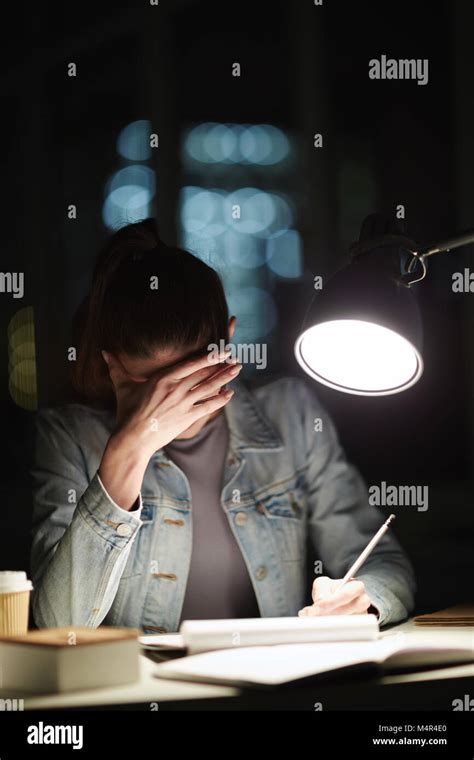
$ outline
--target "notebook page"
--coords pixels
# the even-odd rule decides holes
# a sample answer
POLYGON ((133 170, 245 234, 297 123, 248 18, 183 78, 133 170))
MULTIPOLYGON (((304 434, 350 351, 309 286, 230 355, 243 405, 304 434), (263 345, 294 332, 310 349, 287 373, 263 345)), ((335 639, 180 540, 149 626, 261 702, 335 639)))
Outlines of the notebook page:
POLYGON ((382 660, 391 648, 383 640, 374 642, 356 642, 278 645, 266 647, 237 648, 203 653, 164 663, 158 664, 154 672, 155 676, 165 678, 177 678, 222 683, 277 685, 309 676, 354 665, 382 660))

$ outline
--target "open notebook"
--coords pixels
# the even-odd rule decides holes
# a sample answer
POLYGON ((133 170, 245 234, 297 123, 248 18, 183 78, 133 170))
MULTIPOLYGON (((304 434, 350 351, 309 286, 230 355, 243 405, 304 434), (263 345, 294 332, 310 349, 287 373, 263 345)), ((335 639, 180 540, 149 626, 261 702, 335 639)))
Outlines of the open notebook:
POLYGON ((401 633, 374 641, 350 641, 291 644, 245 647, 208 652, 185 657, 156 665, 154 675, 161 678, 243 686, 277 686, 329 673, 354 670, 373 669, 382 671, 432 666, 474 661, 474 648, 466 638, 464 645, 458 644, 449 645, 440 639, 429 642, 425 635, 416 633, 401 633))
POLYGON ((212 650, 265 645, 345 641, 368 641, 377 639, 379 629, 376 615, 358 615, 264 618, 194 620, 182 622, 179 634, 146 635, 139 638, 142 648, 153 650, 181 649, 191 654, 212 650))

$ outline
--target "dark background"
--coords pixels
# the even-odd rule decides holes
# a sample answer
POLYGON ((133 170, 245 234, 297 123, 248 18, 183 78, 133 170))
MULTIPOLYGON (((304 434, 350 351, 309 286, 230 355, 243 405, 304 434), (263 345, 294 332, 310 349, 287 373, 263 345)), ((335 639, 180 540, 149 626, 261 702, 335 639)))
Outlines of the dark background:
MULTIPOLYGON (((25 272, 25 295, 21 301, 0 293, 0 412, 4 450, 1 460, 0 567, 28 569, 31 504, 29 476, 35 406, 60 402, 67 374, 70 318, 87 289, 94 257, 107 234, 103 213, 107 181, 128 163, 117 155, 117 137, 129 123, 148 119, 160 145, 143 164, 155 172, 156 188, 149 206, 167 243, 183 242, 180 190, 187 185, 231 191, 245 186, 285 193, 293 210, 292 228, 299 234, 304 264, 296 277, 276 276, 262 258, 252 267, 230 263, 218 236, 213 242, 211 261, 235 290, 231 306, 245 329, 269 346, 266 378, 299 372, 291 350, 312 293, 313 275, 328 276, 348 260, 348 245, 357 238, 363 217, 377 209, 394 216, 397 203, 405 206, 408 231, 416 240, 438 239, 474 225, 474 7, 467 1, 328 2, 316 8, 312 0, 223 3, 210 0, 160 0, 157 7, 142 3, 18 4, 1 33, 3 229, 0 270, 25 272), (189 129, 206 122, 237 125, 272 124, 286 134, 291 150, 281 167, 198 164, 187 162, 183 146, 189 129), (415 81, 370 81, 367 62, 384 54, 396 58, 429 58, 429 85, 419 86, 415 81), (239 314, 239 282, 268 291, 279 318, 264 335, 250 313, 239 314), (17 352, 26 351, 25 373, 15 376, 10 322, 18 311, 33 307, 22 315, 35 332, 17 352), (313 148, 313 134, 323 133, 324 149, 313 148), (241 63, 241 78, 231 77, 232 63, 241 63), (78 76, 66 76, 69 62, 77 63, 78 76), (68 219, 67 206, 77 205, 77 219, 68 219), (26 395, 17 390, 25 381, 26 395)), ((451 274, 473 264, 473 246, 432 259, 427 280, 417 288, 425 328, 424 375, 416 386, 401 395, 369 399, 341 394, 318 385, 318 392, 333 416, 349 458, 358 466, 368 483, 429 485, 430 499, 428 512, 400 506, 395 530, 415 564, 419 585, 418 608, 421 612, 472 598, 474 525, 472 467, 474 448, 474 294, 452 294, 451 274)))

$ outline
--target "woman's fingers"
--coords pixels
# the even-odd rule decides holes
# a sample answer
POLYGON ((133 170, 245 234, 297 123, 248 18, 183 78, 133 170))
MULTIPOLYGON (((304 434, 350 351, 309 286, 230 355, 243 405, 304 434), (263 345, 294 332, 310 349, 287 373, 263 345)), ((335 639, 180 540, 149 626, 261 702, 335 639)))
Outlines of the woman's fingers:
MULTIPOLYGON (((347 582, 338 592, 336 590, 341 580, 324 577, 319 578, 313 583, 312 596, 314 605, 319 610, 319 614, 340 614, 343 609, 351 606, 362 606, 368 599, 363 581, 353 580, 347 582)), ((370 606, 370 599, 367 606, 370 606)))
POLYGON ((357 580, 349 580, 341 589, 336 591, 340 583, 340 579, 331 579, 324 576, 315 580, 313 584, 312 593, 313 602, 323 601, 328 599, 337 600, 341 605, 347 602, 364 592, 364 582, 357 580))
POLYGON ((362 597, 364 592, 357 593, 351 596, 343 595, 339 596, 338 591, 330 598, 319 599, 313 603, 316 604, 323 614, 331 614, 334 612, 353 604, 357 603, 362 597))
POLYGON ((166 373, 166 377, 171 380, 180 380, 198 371, 223 362, 230 355, 230 351, 218 354, 208 353, 196 358, 186 360, 177 364, 166 373))
POLYGON ((350 614, 365 614, 370 606, 372 602, 366 592, 365 587, 363 582, 355 579, 348 581, 340 590, 336 591, 341 579, 331 579, 324 576, 315 580, 312 591, 313 605, 308 606, 299 611, 299 616, 329 615, 350 614))
POLYGON ((196 371, 185 378, 181 379, 178 383, 179 392, 184 395, 190 391, 196 389, 207 380, 229 370, 235 363, 232 364, 224 362, 207 366, 196 371))
POLYGON ((190 414, 191 418, 191 423, 193 423, 205 416, 211 414, 224 406, 229 402, 235 391, 227 389, 210 398, 206 399, 205 401, 192 407, 190 414))
POLYGON ((312 598, 314 603, 320 598, 329 597, 332 593, 334 587, 333 584, 333 580, 326 576, 321 576, 314 581, 312 589, 312 598))
POLYGON ((215 373, 206 380, 201 383, 187 394, 187 399, 192 405, 205 399, 211 397, 218 393, 222 386, 229 382, 236 377, 242 369, 242 365, 236 364, 232 365, 228 365, 220 371, 215 373))
POLYGON ((298 616, 302 617, 305 616, 334 615, 355 614, 365 614, 372 603, 370 599, 366 594, 364 594, 347 604, 330 609, 323 609, 320 605, 316 604, 306 607, 299 611, 298 616))

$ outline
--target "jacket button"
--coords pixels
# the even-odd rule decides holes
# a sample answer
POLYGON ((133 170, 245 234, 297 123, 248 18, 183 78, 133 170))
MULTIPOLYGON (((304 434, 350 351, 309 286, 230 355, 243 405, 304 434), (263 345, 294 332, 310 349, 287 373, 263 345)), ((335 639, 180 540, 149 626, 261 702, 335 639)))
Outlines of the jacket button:
POLYGON ((245 525, 245 524, 247 520, 247 514, 244 512, 238 512, 235 517, 235 521, 236 525, 241 526, 245 525))
POLYGON ((126 537, 130 536, 132 532, 132 528, 129 524, 125 523, 122 523, 117 526, 116 531, 119 536, 126 537))
POLYGON ((263 580, 267 575, 267 567, 262 565, 257 568, 255 575, 257 580, 263 580))

